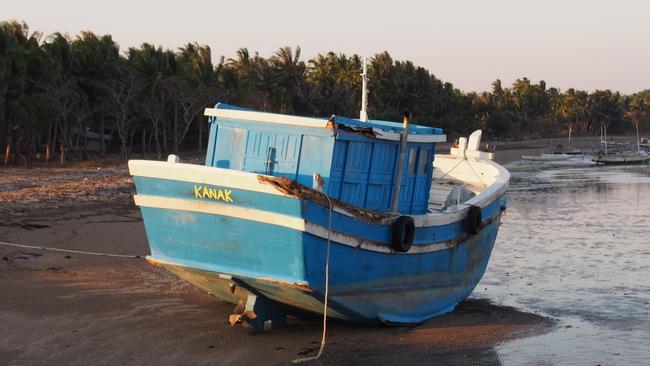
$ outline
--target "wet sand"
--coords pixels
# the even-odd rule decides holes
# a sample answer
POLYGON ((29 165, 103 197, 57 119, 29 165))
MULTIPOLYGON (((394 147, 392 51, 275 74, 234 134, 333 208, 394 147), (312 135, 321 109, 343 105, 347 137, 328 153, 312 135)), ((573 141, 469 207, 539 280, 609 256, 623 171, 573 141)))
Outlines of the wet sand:
MULTIPOLYGON (((220 365, 287 364, 293 359, 316 353, 321 334, 321 321, 290 318, 287 327, 258 335, 245 326, 230 327, 227 320, 234 306, 194 288, 161 269, 151 266, 142 258, 120 258, 75 254, 0 246, 0 358, 2 364, 17 365, 44 364, 197 364, 220 365)), ((19 169, 0 171, 0 199, 3 219, 0 223, 0 241, 23 244, 108 253, 147 255, 148 249, 141 217, 130 198, 133 188, 124 166, 117 166, 108 174, 95 174, 96 168, 24 171, 19 169), (62 185, 69 189, 56 189, 62 185)), ((407 328, 356 325, 342 322, 329 322, 326 354, 315 364, 392 364, 396 362, 461 364, 474 363, 500 364, 495 348, 506 341, 545 333, 557 327, 554 319, 504 306, 496 306, 485 300, 470 299, 460 304, 455 312, 431 320, 420 326, 407 328)))

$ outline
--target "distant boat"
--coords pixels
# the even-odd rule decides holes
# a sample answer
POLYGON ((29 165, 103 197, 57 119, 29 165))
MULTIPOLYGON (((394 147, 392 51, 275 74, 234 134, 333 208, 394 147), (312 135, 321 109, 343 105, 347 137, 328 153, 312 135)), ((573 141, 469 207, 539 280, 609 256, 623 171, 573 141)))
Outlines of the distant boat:
POLYGON ((561 161, 570 159, 575 157, 575 155, 561 153, 559 154, 553 154, 543 153, 539 155, 521 155, 522 160, 547 162, 550 161, 561 161))
MULTIPOLYGON (((562 144, 558 144, 553 151, 553 153, 542 153, 538 155, 522 155, 521 159, 525 161, 544 162, 556 162, 568 160, 584 160, 585 155, 583 151, 574 149, 568 151, 562 144)), ((569 132, 568 143, 570 147, 571 141, 571 133, 572 129, 569 125, 569 132)))
POLYGON ((287 314, 322 314, 327 296, 327 316, 357 322, 378 322, 388 324, 416 324, 450 311, 473 291, 486 269, 506 203, 509 172, 491 160, 493 154, 480 151, 480 130, 465 138, 448 155, 434 154, 436 143, 446 141, 442 129, 413 125, 405 117, 405 124, 340 117, 310 118, 253 111, 222 104, 205 110, 211 125, 205 166, 181 163, 172 155, 167 162, 135 160, 128 162, 136 187, 135 203, 141 208, 151 253, 147 261, 165 268, 198 287, 237 306, 231 319, 246 321, 260 329, 282 325, 287 314))
POLYGON ((597 164, 612 165, 637 165, 650 164, 650 155, 638 154, 623 154, 619 155, 604 155, 596 156, 591 159, 597 164))
POLYGON ((540 170, 545 163, 540 161, 524 160, 515 160, 517 161, 512 161, 505 164, 503 166, 511 172, 531 172, 540 170))
MULTIPOLYGON (((638 123, 636 124, 637 144, 637 152, 625 152, 611 155, 607 153, 607 146, 612 143, 604 141, 605 149, 605 153, 597 156, 593 157, 593 161, 598 164, 611 165, 637 165, 650 164, 650 157, 644 149, 642 149, 642 145, 640 137, 638 123)), ((626 146, 630 143, 619 143, 618 145, 626 146)))

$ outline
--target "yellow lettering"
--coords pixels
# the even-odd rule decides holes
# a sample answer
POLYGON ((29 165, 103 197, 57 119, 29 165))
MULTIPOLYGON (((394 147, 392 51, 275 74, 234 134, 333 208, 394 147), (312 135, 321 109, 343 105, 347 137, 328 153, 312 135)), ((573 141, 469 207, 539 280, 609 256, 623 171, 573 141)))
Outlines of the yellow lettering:
POLYGON ((216 188, 209 188, 204 185, 194 185, 194 194, 196 198, 219 200, 226 202, 234 202, 231 196, 232 192, 231 190, 220 189, 216 188))

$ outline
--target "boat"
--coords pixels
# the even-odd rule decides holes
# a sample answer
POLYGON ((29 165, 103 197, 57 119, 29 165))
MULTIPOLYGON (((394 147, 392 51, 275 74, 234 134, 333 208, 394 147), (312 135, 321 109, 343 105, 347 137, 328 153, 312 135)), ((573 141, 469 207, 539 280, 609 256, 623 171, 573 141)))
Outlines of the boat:
POLYGON ((219 103, 206 111, 211 127, 205 165, 181 163, 173 154, 165 161, 129 160, 129 169, 136 186, 135 204, 140 206, 151 253, 146 260, 164 268, 213 295, 238 305, 235 315, 262 329, 283 325, 287 314, 299 315, 322 314, 327 291, 329 317, 359 322, 380 322, 388 324, 416 324, 448 312, 471 293, 483 275, 495 241, 502 213, 505 209, 509 172, 491 160, 493 154, 479 151, 481 132, 476 132, 448 154, 435 154, 435 144, 446 140, 441 129, 412 125, 403 130, 397 123, 332 116, 326 120, 252 111, 219 103), (326 288, 326 270, 330 280, 326 288))
MULTIPOLYGON (((620 152, 615 154, 608 154, 607 146, 611 144, 605 141, 604 145, 605 147, 604 154, 602 153, 592 158, 593 162, 597 164, 610 165, 637 165, 650 164, 650 156, 642 146, 641 139, 639 133, 638 123, 636 124, 637 144, 637 150, 635 151, 620 152)), ((629 143, 621 144, 618 145, 629 145, 629 143)))
POLYGON ((538 155, 521 155, 522 160, 547 162, 552 161, 560 161, 567 160, 571 159, 575 157, 575 155, 561 153, 555 154, 542 153, 538 155))
POLYGON ((140 207, 151 253, 146 259, 211 294, 236 305, 229 319, 232 325, 243 321, 263 331, 284 325, 288 316, 323 316, 354 322, 410 326, 451 311, 472 292, 486 270, 506 204, 506 192, 511 174, 492 160, 494 154, 480 150, 481 130, 474 132, 446 154, 435 154, 436 144, 447 140, 442 129, 411 124, 408 112, 401 123, 368 119, 364 104, 359 119, 342 117, 314 118, 263 112, 222 104, 204 110, 211 128, 204 165, 182 163, 177 155, 170 155, 166 161, 130 160, 128 165, 136 187, 135 204, 140 207))
POLYGON ((637 165, 650 164, 650 155, 640 153, 638 154, 628 154, 606 155, 601 155, 593 157, 592 159, 596 164, 611 165, 637 165))

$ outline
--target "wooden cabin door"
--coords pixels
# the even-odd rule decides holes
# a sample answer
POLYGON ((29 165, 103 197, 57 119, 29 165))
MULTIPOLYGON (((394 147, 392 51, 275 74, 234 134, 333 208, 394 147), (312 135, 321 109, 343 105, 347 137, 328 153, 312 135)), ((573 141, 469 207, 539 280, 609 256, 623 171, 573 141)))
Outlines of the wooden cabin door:
POLYGON ((282 176, 295 179, 297 173, 298 161, 301 145, 301 136, 288 134, 264 131, 249 131, 247 137, 244 160, 244 171, 252 172, 269 175, 282 176))
POLYGON ((430 185, 431 158, 432 150, 426 146, 411 145, 407 152, 406 161, 400 194, 399 211, 403 213, 407 213, 416 214, 425 212, 428 204, 427 196, 430 185))
POLYGON ((411 213, 424 213, 428 206, 428 195, 431 184, 431 180, 432 160, 431 156, 433 152, 431 148, 422 146, 418 150, 418 156, 415 171, 414 180, 413 195, 411 213))
POLYGON ((409 213, 411 212, 413 196, 413 188, 415 183, 417 162, 417 156, 418 148, 415 146, 410 146, 407 150, 403 175, 401 184, 398 211, 404 213, 409 213))

